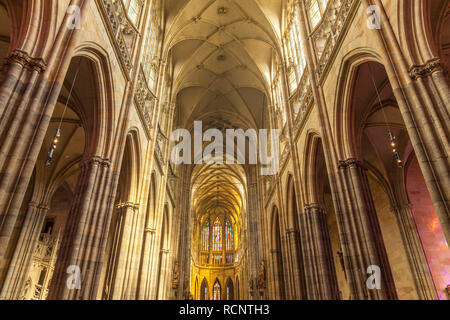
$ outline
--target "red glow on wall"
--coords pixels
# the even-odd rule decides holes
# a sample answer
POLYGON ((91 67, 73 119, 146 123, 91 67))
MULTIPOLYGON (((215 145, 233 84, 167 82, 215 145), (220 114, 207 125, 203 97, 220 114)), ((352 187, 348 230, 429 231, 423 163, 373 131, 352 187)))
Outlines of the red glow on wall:
POLYGON ((410 165, 408 169, 407 180, 407 184, 408 196, 411 203, 411 208, 427 261, 437 293, 440 299, 448 299, 445 289, 450 282, 449 268, 450 264, 450 250, 446 241, 437 215, 435 210, 425 182, 416 158, 410 165))

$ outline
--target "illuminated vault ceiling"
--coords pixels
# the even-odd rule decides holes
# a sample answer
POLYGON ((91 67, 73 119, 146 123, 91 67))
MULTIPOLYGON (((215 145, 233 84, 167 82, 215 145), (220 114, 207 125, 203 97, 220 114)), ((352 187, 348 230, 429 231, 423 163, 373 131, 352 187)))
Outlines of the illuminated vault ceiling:
POLYGON ((241 166, 235 165, 231 166, 223 165, 204 165, 195 167, 192 177, 192 192, 194 200, 193 206, 198 215, 200 221, 205 214, 225 213, 230 215, 236 223, 240 223, 242 210, 245 208, 246 193, 245 188, 246 182, 244 170, 241 166))
MULTIPOLYGON (((221 0, 166 0, 165 4, 166 20, 166 49, 172 53, 174 69, 174 92, 177 98, 176 127, 191 129, 194 121, 202 120, 204 129, 212 127, 221 129, 228 128, 257 129, 267 126, 267 107, 270 95, 270 74, 272 57, 279 52, 281 14, 283 0, 247 0, 243 1, 221 0)), ((203 214, 223 211, 231 214, 237 222, 244 206, 245 193, 245 173, 241 166, 197 166, 194 171, 192 179, 193 187, 194 207, 200 218, 203 214)))
POLYGON ((188 1, 170 0, 165 2, 167 15, 167 42, 174 58, 174 90, 177 94, 177 117, 179 127, 190 128, 194 120, 203 120, 205 125, 217 118, 231 122, 233 126, 243 128, 259 128, 263 126, 264 113, 267 108, 267 92, 270 92, 270 65, 272 56, 277 52, 279 37, 279 18, 281 14, 281 1, 262 1, 248 0, 244 1, 216 0, 212 1, 202 0, 188 1))

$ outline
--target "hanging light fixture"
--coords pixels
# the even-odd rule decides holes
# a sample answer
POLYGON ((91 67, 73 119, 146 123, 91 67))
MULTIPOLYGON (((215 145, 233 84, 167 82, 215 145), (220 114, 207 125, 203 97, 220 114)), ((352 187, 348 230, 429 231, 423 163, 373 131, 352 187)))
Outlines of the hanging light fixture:
POLYGON ((59 122, 59 124, 54 137, 49 151, 48 154, 46 162, 46 166, 50 166, 52 163, 54 155, 61 137, 61 130, 62 122, 66 112, 68 105, 70 99, 74 88, 75 83, 77 79, 80 69, 81 60, 80 58, 78 65, 77 70, 74 77, 65 106, 59 122))
POLYGON ((369 62, 368 66, 370 75, 377 95, 381 110, 383 114, 386 125, 388 129, 388 134, 390 142, 390 145, 392 149, 393 153, 393 157, 396 164, 399 168, 403 168, 403 162, 398 151, 398 147, 397 140, 395 136, 392 132, 383 107, 381 97, 379 93, 378 88, 376 85, 371 68, 369 62))

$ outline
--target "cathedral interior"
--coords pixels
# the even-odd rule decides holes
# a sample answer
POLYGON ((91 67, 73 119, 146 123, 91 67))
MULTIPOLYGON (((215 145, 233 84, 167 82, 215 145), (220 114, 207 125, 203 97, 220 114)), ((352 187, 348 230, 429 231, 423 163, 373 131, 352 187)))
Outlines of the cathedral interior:
POLYGON ((0 0, 0 235, 0 300, 450 300, 450 0, 0 0), (173 161, 173 151, 178 142, 172 133, 181 128, 195 136, 195 122, 202 122, 201 132, 268 130, 277 131, 279 140, 268 148, 280 166, 270 176, 261 172, 266 163, 251 163, 250 147, 231 153, 235 159, 247 151, 248 161, 224 162, 202 159, 213 138, 200 140, 200 145, 184 155, 201 161, 178 164, 173 161))

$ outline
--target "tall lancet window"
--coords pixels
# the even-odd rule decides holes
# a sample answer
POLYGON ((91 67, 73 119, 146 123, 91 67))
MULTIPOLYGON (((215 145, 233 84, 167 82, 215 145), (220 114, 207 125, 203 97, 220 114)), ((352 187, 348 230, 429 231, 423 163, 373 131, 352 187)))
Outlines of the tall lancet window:
POLYGON ((201 243, 202 251, 209 251, 209 239, 210 227, 210 223, 208 219, 204 224, 202 229, 201 238, 201 243))
POLYGON ((214 285, 213 290, 213 300, 221 300, 221 286, 218 280, 217 280, 214 285))
POLYGON ((225 232, 226 246, 226 250, 233 250, 234 248, 234 237, 232 224, 227 220, 225 224, 225 232))
POLYGON ((287 54, 289 58, 289 85, 291 93, 292 93, 296 90, 304 72, 306 65, 306 60, 305 56, 304 45, 301 37, 300 30, 298 13, 296 10, 293 17, 289 22, 285 36, 285 45, 287 54))
POLYGON ((146 37, 144 46, 145 50, 143 55, 142 64, 143 71, 147 81, 149 87, 152 91, 155 90, 157 79, 159 67, 159 58, 161 31, 161 27, 160 0, 152 0, 151 5, 151 19, 146 33, 146 37))
POLYGON ((328 0, 310 0, 308 9, 309 13, 310 20, 312 28, 315 28, 320 22, 321 21, 327 5, 328 0))
POLYGON ((214 252, 218 252, 222 251, 223 246, 222 235, 222 225, 218 217, 216 219, 213 226, 212 239, 212 248, 214 252))
POLYGON ((131 22, 136 25, 138 23, 142 6, 143 2, 142 0, 122 0, 128 16, 131 22))

